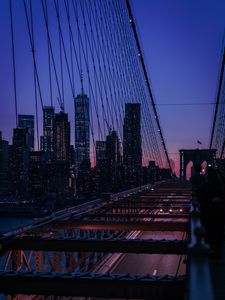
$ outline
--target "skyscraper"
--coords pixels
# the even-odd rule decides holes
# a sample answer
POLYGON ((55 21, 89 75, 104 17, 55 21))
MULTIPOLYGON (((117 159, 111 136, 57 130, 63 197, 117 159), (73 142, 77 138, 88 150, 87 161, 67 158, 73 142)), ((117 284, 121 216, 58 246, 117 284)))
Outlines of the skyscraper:
POLYGON ((120 142, 116 130, 115 132, 114 130, 109 132, 109 134, 106 138, 106 159, 107 179, 107 191, 118 191, 119 188, 121 184, 121 159, 120 142))
POLYGON ((55 113, 54 112, 54 107, 50 106, 44 106, 43 111, 43 136, 41 140, 41 148, 43 152, 47 154, 51 154, 53 151, 53 122, 55 113))
POLYGON ((99 194, 103 191, 107 190, 106 188, 108 184, 107 180, 108 174, 107 164, 106 153, 106 141, 96 141, 96 165, 94 169, 94 185, 95 193, 99 194))
POLYGON ((9 145, 8 141, 2 139, 2 135, 0 130, 0 195, 5 195, 8 193, 9 183, 9 145))
POLYGON ((75 148, 76 164, 77 169, 83 161, 86 160, 90 161, 90 132, 89 134, 90 128, 89 106, 89 98, 83 93, 76 96, 75 101, 75 148))
POLYGON ((28 189, 29 169, 29 130, 28 128, 22 129, 24 128, 17 128, 13 130, 13 136, 12 155, 11 166, 10 166, 12 174, 12 193, 16 195, 23 195, 28 193, 28 189))
POLYGON ((106 161, 106 141, 96 141, 96 165, 97 167, 101 167, 105 165, 106 161))
POLYGON ((149 181, 150 183, 154 183, 157 179, 157 167, 155 161, 149 161, 148 169, 148 173, 149 181))
POLYGON ((53 144, 54 164, 53 185, 51 184, 54 189, 54 192, 58 195, 63 195, 69 192, 69 186, 70 164, 70 156, 71 152, 70 143, 70 124, 68 120, 68 115, 62 111, 55 115, 53 123, 53 144))
POLYGON ((29 147, 30 151, 33 151, 34 149, 34 116, 32 115, 18 115, 18 124, 19 128, 28 129, 29 135, 29 147))
POLYGON ((41 151, 32 151, 31 153, 30 151, 29 164, 29 194, 38 196, 39 195, 43 194, 44 190, 46 187, 46 185, 44 181, 44 178, 46 174, 46 170, 44 170, 44 165, 45 167, 43 156, 41 151))
POLYGON ((60 113, 56 114, 55 115, 53 125, 53 142, 54 156, 56 161, 65 161, 69 163, 70 165, 70 124, 68 120, 68 114, 65 113, 61 111, 60 113))
POLYGON ((125 114, 123 130, 123 160, 125 171, 125 180, 128 185, 132 187, 141 184, 142 160, 141 136, 141 108, 139 103, 125 103, 125 114))

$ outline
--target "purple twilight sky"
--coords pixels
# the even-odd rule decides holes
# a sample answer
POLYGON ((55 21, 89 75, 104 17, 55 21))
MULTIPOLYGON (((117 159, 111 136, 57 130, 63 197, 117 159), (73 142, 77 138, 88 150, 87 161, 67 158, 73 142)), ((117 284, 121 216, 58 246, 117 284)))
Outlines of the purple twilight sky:
POLYGON ((171 158, 176 161, 176 171, 179 167, 179 159, 178 150, 182 148, 197 148, 197 139, 202 142, 201 148, 207 148, 209 145, 209 140, 212 122, 212 117, 214 109, 214 105, 197 105, 198 103, 211 103, 215 101, 223 40, 225 24, 225 1, 219 0, 215 1, 211 0, 187 0, 183 1, 177 0, 158 0, 153 1, 147 0, 137 1, 133 0, 132 5, 135 16, 148 70, 155 99, 157 104, 169 104, 167 105, 159 105, 158 110, 164 135, 171 158), (196 105, 182 105, 187 103, 196 104, 196 105), (169 105, 177 103, 181 105, 169 105))
MULTIPOLYGON (((202 142, 201 148, 208 148, 214 106, 210 103, 215 101, 220 64, 225 22, 225 1, 221 0, 132 0, 131 3, 151 83, 152 88, 156 103, 165 139, 170 156, 176 163, 176 172, 179 168, 178 159, 178 150, 182 148, 197 148, 197 139, 202 142), (192 105, 182 105, 188 103, 192 105)), ((3 133, 3 137, 11 142, 12 129, 15 125, 13 92, 12 94, 11 63, 8 54, 10 50, 10 39, 8 6, 10 0, 1 0, 0 5, 0 99, 1 106, 0 113, 0 129, 3 133)), ((20 76, 24 70, 32 75, 30 68, 25 62, 30 49, 24 45, 23 36, 17 36, 16 42, 22 44, 21 51, 18 55, 18 85, 22 80, 20 76)), ((31 88, 21 83, 19 94, 19 103, 18 107, 19 113, 34 114, 34 109, 28 97, 22 100, 23 90, 31 88)), ((21 18, 18 6, 18 16, 14 19, 16 28, 24 25, 25 19, 21 18)), ((19 3, 13 0, 14 7, 19 3)))

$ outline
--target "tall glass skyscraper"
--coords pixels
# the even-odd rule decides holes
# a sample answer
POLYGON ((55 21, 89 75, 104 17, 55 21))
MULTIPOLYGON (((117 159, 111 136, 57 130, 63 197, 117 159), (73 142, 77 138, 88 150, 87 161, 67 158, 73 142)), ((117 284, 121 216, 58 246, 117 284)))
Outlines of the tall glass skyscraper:
POLYGON ((76 98, 75 99, 75 155, 76 159, 75 164, 77 168, 79 167, 82 162, 86 160, 90 160, 90 126, 89 105, 89 100, 88 96, 83 93, 82 94, 78 94, 76 98))
POLYGON ((121 184, 121 159, 120 142, 116 131, 115 130, 111 131, 111 129, 109 133, 106 137, 106 158, 107 180, 106 185, 107 187, 107 191, 113 192, 118 191, 119 188, 121 184))
POLYGON ((54 150, 54 156, 56 161, 66 161, 69 165, 70 163, 70 124, 68 120, 68 114, 65 113, 61 111, 60 113, 56 114, 55 115, 53 124, 54 132, 53 146, 54 150))
POLYGON ((106 159, 106 141, 96 141, 96 166, 98 167, 102 167, 100 166, 105 165, 106 159))
POLYGON ((141 107, 139 103, 125 103, 125 114, 123 130, 123 160, 125 171, 125 180, 129 186, 136 186, 140 184, 141 175, 142 167, 142 158, 141 135, 141 107))
POLYGON ((54 112, 54 107, 50 106, 44 106, 43 111, 43 136, 41 139, 41 149, 46 153, 52 153, 53 151, 53 122, 55 113, 54 112))
POLYGON ((2 139, 2 135, 0 130, 0 195, 6 195, 8 194, 9 180, 9 142, 7 141, 2 139))
POLYGON ((54 176, 53 174, 54 182, 54 190, 56 194, 60 194, 62 195, 68 193, 69 189, 69 178, 70 156, 70 124, 68 120, 68 115, 62 111, 54 115, 53 130, 54 136, 53 140, 54 158, 54 176))
POLYGON ((27 193, 28 191, 29 169, 29 129, 27 128, 15 128, 13 131, 12 159, 11 160, 12 163, 10 167, 11 171, 12 190, 12 194, 17 195, 23 195, 27 193))
POLYGON ((29 147, 30 151, 33 151, 34 149, 34 116, 32 115, 18 115, 18 124, 19 128, 26 129, 27 127, 29 134, 29 147))

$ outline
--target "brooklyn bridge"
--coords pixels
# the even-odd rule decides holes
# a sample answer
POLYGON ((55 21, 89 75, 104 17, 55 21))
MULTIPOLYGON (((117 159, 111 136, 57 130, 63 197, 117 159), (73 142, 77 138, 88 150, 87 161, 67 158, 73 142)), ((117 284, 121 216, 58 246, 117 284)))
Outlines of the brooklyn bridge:
MULTIPOLYGON (((224 149, 225 145, 225 48, 223 40, 216 70, 218 74, 214 100, 200 105, 211 105, 212 128, 207 133, 209 142, 207 146, 197 139, 197 147, 187 147, 188 136, 180 128, 181 134, 177 154, 168 150, 168 138, 164 133, 173 129, 162 127, 162 119, 159 115, 159 105, 153 92, 154 86, 141 39, 134 7, 129 0, 17 0, 3 0, 0 4, 0 33, 1 43, 0 66, 1 100, 0 123, 0 250, 0 299, 49 299, 143 299, 162 300, 183 299, 193 300, 198 299, 215 300, 224 298, 225 254, 223 244, 220 258, 212 257, 212 250, 206 242, 206 231, 202 222, 200 205, 196 205, 195 193, 188 178, 194 173, 193 166, 200 165, 203 176, 207 167, 212 167, 225 177, 224 149)), ((182 124, 182 118, 187 118, 174 112, 169 115, 182 124)), ((189 134, 196 135, 192 130, 192 116, 188 115, 189 134)), ((168 105, 191 105, 186 103, 168 105)), ((196 131, 202 126, 199 121, 196 131)))

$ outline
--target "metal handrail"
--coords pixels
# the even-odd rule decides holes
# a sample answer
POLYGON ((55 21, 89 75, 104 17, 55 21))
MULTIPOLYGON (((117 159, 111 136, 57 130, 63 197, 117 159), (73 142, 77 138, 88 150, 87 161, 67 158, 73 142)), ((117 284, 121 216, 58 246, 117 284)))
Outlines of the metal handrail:
MULTIPOLYGON (((25 231, 30 230, 43 225, 51 223, 53 220, 55 221, 66 217, 67 216, 75 214, 78 215, 85 213, 90 209, 93 210, 94 207, 96 209, 107 204, 102 198, 97 198, 99 199, 92 200, 85 203, 80 204, 55 212, 54 212, 49 216, 42 217, 37 220, 25 225, 19 226, 18 227, 14 229, 4 233, 2 236, 2 238, 8 237, 23 233, 25 231)), ((138 192, 152 188, 157 185, 163 182, 162 181, 158 182, 157 181, 154 185, 150 184, 149 184, 120 192, 112 195, 111 201, 116 201, 121 199, 122 198, 132 194, 138 193, 138 192)))

